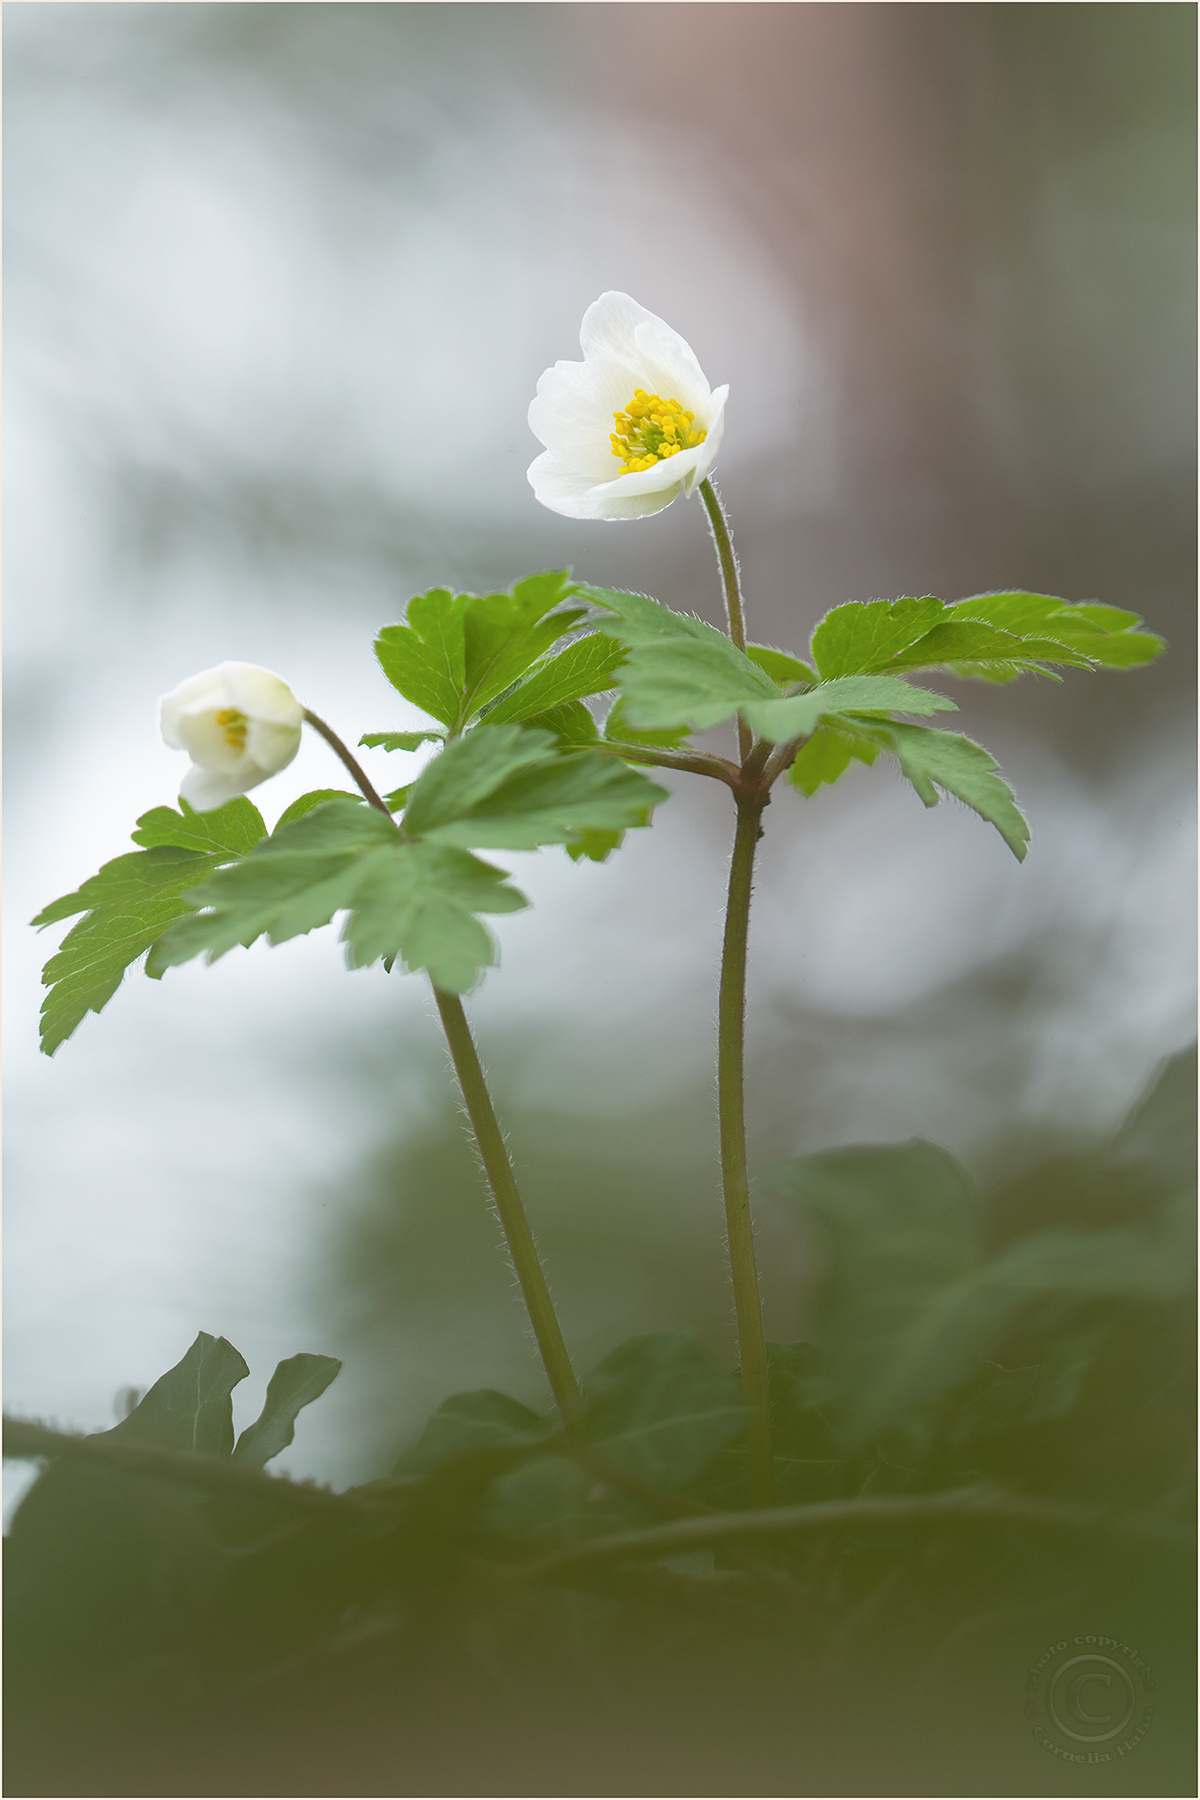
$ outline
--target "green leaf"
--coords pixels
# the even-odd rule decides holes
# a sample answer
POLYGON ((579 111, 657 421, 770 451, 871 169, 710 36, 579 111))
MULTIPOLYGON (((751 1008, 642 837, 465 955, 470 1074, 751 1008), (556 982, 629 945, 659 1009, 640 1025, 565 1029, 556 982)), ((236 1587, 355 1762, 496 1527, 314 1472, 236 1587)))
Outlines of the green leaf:
POLYGON ((1053 665, 1091 668, 1091 658, 1055 640, 1014 635, 983 621, 952 618, 933 629, 915 645, 897 657, 892 666, 912 669, 940 667, 955 669, 965 663, 980 663, 992 669, 1018 672, 1035 671, 1046 675, 1053 665))
POLYGON ((600 734, 590 711, 581 701, 570 701, 533 716, 524 722, 527 729, 549 732, 561 748, 579 748, 593 745, 599 741, 600 734))
POLYGON ((908 724, 892 723, 885 726, 864 726, 863 734, 894 756, 926 807, 938 804, 937 786, 948 791, 994 825, 1019 861, 1024 861, 1030 837, 1028 825, 1017 807, 1011 789, 995 772, 998 766, 986 750, 963 735, 908 724))
POLYGON ((461 846, 531 849, 547 843, 574 842, 585 831, 617 831, 646 823, 654 804, 668 797, 667 791, 612 757, 586 751, 558 752, 548 734, 516 726, 484 724, 452 744, 423 772, 411 795, 403 821, 407 832, 436 842, 461 846))
MULTIPOLYGON (((76 891, 47 906, 32 922, 38 928, 84 912, 45 967, 42 980, 49 989, 41 1010, 41 1049, 50 1056, 70 1037, 89 1011, 99 1013, 116 992, 127 968, 151 948, 167 926, 189 910, 185 894, 211 870, 230 859, 228 849, 204 854, 161 840, 171 831, 202 833, 189 817, 164 808, 143 816, 138 825, 143 835, 157 839, 154 847, 113 859, 76 891)), ((228 835, 236 840, 241 822, 236 820, 228 835)), ((220 817, 214 814, 197 816, 204 820, 220 817)))
POLYGON ((978 595, 954 604, 954 619, 982 620, 1027 640, 1045 639, 1040 648, 1030 640, 1021 646, 1026 654, 1046 652, 1045 661, 1063 661, 1048 650, 1048 643, 1076 652, 1075 660, 1118 670, 1140 666, 1157 658, 1167 648, 1163 639, 1141 629, 1141 616, 1131 611, 1092 602, 1070 603, 1058 597, 1013 591, 978 595))
POLYGON ((922 714, 958 709, 953 701, 944 696, 915 686, 892 675, 857 675, 825 682, 802 694, 744 705, 739 709, 748 724, 762 736, 776 743, 810 735, 822 720, 848 714, 904 712, 922 714))
POLYGON ((850 1445, 862 1445, 963 1383, 1027 1307, 1050 1296, 1080 1308, 1102 1299, 1170 1300, 1189 1292, 1193 1266, 1174 1218, 1150 1227, 1091 1230, 1058 1227, 1020 1238, 988 1260, 981 1253, 978 1203, 966 1173, 944 1149, 916 1140, 904 1145, 857 1148, 798 1159, 768 1172, 767 1185, 798 1198, 822 1222, 832 1249, 820 1300, 819 1338, 843 1437, 850 1445))
POLYGON ((427 742, 444 742, 445 732, 430 729, 405 732, 390 732, 366 734, 359 739, 359 747, 380 747, 390 752, 413 752, 427 742))
POLYGON ((409 601, 405 624, 384 628, 376 642, 376 654, 389 681, 408 699, 455 731, 461 730, 479 710, 506 690, 560 638, 580 621, 582 608, 552 611, 576 591, 566 570, 531 576, 516 584, 511 592, 479 596, 438 589, 409 601))
POLYGON ((276 832, 282 827, 301 817, 332 800, 350 800, 357 804, 365 804, 363 797, 356 792, 331 789, 319 789, 301 796, 287 807, 278 820, 275 828, 276 832))
POLYGON ((342 1361, 332 1357, 302 1353, 279 1363, 268 1385, 264 1406, 259 1418, 241 1434, 232 1453, 234 1461, 259 1469, 293 1442, 296 1419, 300 1410, 321 1396, 341 1371, 342 1361))
POLYGON ((941 600, 928 596, 921 598, 904 597, 895 601, 849 602, 834 609, 815 627, 810 652, 823 681, 888 668, 899 654, 925 636, 947 610, 941 600))
POLYGON ((623 646, 603 634, 591 634, 574 642, 559 654, 535 667, 528 676, 487 709, 487 723, 529 721, 536 715, 570 702, 611 690, 616 684, 616 672, 624 656, 623 646))
POLYGON ((495 1390, 485 1389, 451 1395, 431 1417, 417 1443, 401 1455, 391 1472, 395 1477, 422 1476, 478 1452, 532 1445, 551 1435, 555 1426, 519 1402, 495 1390))
POLYGON ((627 704, 624 698, 618 698, 607 714, 603 734, 606 740, 612 742, 623 742, 642 747, 676 749, 688 738, 689 731, 686 725, 669 728, 639 731, 629 723, 627 704))
POLYGON ((209 854, 243 855, 266 835, 266 826, 256 807, 242 795, 210 812, 199 814, 181 798, 178 812, 168 807, 157 808, 139 817, 131 841, 146 847, 173 846, 209 854))
POLYGON ((639 730, 691 725, 693 729, 706 729, 732 716, 745 700, 779 699, 780 687, 722 633, 698 618, 673 612, 646 596, 586 586, 579 591, 606 611, 595 622, 599 631, 614 637, 632 652, 617 674, 629 724, 639 730))
POLYGON ((808 685, 816 684, 820 677, 810 666, 790 654, 768 646, 756 644, 746 644, 746 656, 782 687, 791 683, 802 682, 808 685))
POLYGON ((182 1360, 150 1387, 136 1408, 107 1435, 144 1443, 214 1455, 230 1456, 234 1446, 231 1390, 250 1373, 239 1352, 224 1339, 200 1332, 182 1360))
POLYGON ((829 724, 819 726, 800 748, 791 766, 790 779, 799 790, 811 797, 822 784, 834 784, 845 771, 852 759, 871 765, 879 753, 876 745, 829 724))
POLYGON ((597 863, 605 861, 612 852, 621 846, 625 835, 623 831, 611 830, 606 831, 590 829, 580 832, 576 837, 563 845, 570 859, 577 862, 583 858, 597 863))
POLYGON ((670 1490, 685 1485, 746 1426, 747 1406, 741 1382, 693 1332, 675 1331, 637 1337, 616 1348, 583 1383, 585 1406, 579 1428, 582 1438, 605 1465, 650 1486, 670 1490))
POLYGON ((528 904, 502 871, 448 845, 407 841, 377 809, 335 800, 282 828, 244 860, 189 891, 190 903, 205 908, 175 922, 156 949, 156 961, 164 969, 205 953, 210 961, 265 933, 276 944, 327 923, 337 911, 349 911, 343 933, 352 967, 400 956, 409 970, 426 969, 436 984, 453 992, 467 991, 496 956, 492 939, 475 914, 514 911, 528 904))

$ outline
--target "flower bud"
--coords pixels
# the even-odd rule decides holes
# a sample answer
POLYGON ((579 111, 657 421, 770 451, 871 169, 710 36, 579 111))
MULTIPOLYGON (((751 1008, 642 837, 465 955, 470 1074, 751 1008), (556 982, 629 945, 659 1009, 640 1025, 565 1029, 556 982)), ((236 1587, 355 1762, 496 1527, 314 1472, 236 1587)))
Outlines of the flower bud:
POLYGON ((194 763, 181 785, 179 796, 198 812, 209 812, 245 793, 288 765, 295 757, 301 740, 304 711, 284 681, 266 668, 230 660, 187 679, 160 701, 160 720, 163 737, 169 748, 186 750, 194 763))

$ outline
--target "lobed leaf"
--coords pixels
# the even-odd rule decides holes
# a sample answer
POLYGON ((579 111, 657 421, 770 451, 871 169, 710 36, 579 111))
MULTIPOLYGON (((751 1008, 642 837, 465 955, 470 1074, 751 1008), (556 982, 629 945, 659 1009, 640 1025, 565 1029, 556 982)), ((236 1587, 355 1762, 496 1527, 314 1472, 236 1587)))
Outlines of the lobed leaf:
POLYGON ((240 1435, 232 1452, 233 1461, 259 1469, 293 1442, 296 1417, 301 1409, 321 1396, 340 1372, 343 1365, 338 1358, 302 1353, 279 1363, 269 1382, 263 1408, 258 1419, 240 1435))
POLYGON ((620 691, 626 707, 625 718, 637 731, 687 726, 704 730, 734 715, 745 700, 779 699, 780 686, 721 632, 696 617, 675 613, 646 596, 587 586, 579 592, 605 610, 595 622, 599 631, 614 637, 631 652, 619 671, 620 691))
POLYGON ((781 686, 799 682, 809 685, 816 684, 820 677, 812 667, 790 654, 769 646, 749 643, 746 647, 746 656, 781 686))
POLYGON ((593 695, 611 690, 616 684, 616 672, 624 656, 624 648, 610 637, 594 633, 573 642, 558 654, 534 667, 524 679, 487 709, 486 722, 494 723, 530 720, 539 714, 573 701, 581 701, 593 695))
MULTIPOLYGON (((833 724, 821 724, 801 746, 789 770, 791 782, 807 796, 811 797, 822 784, 832 784, 838 780, 854 759, 869 765, 874 762, 879 752, 878 746, 833 724)), ((845 720, 838 722, 843 728, 845 720)))
POLYGON ((1028 823, 1018 809, 1011 789, 996 772, 998 765, 984 748, 963 735, 920 726, 892 722, 885 726, 864 725, 863 731, 878 747, 892 754, 926 806, 938 804, 938 786, 948 791, 995 826, 1019 862, 1024 860, 1030 839, 1028 823))
POLYGON ((229 1456, 234 1446, 231 1392, 250 1372, 239 1352, 225 1340, 201 1331, 181 1361, 154 1383, 134 1410, 106 1435, 205 1454, 229 1456))
POLYGON ((436 984, 456 993, 467 991, 496 956, 491 938, 475 914, 513 911, 527 904, 502 872, 456 848, 402 839, 392 822, 375 809, 335 800, 282 828, 247 858, 188 891, 188 900, 201 910, 175 922, 155 948, 155 964, 163 970, 204 953, 210 961, 265 934, 275 945, 327 923, 339 911, 349 912, 343 933, 352 967, 399 957, 409 969, 426 969, 436 984))
POLYGON ((509 592, 481 596, 436 589, 410 600, 404 624, 383 628, 376 641, 376 654, 386 676, 402 695, 457 733, 489 702, 503 693, 582 617, 581 607, 554 611, 577 590, 565 570, 526 577, 509 592))
POLYGON ((374 748, 379 746, 390 752, 413 752, 428 742, 444 742, 445 733, 431 728, 406 732, 389 732, 365 734, 359 740, 360 747, 374 748))
POLYGON ((822 720, 837 718, 845 714, 888 714, 899 711, 925 715, 938 711, 957 710, 956 704, 944 696, 912 685, 894 676, 869 675, 848 677, 824 682, 804 693, 742 706, 740 710, 748 725, 771 742, 784 742, 811 734, 822 720))
POLYGON ((48 905, 32 922, 38 928, 83 913, 45 967, 42 980, 49 989, 41 1010, 41 1048, 49 1056, 70 1037, 89 1011, 99 1013, 117 990, 127 968, 149 950, 167 926, 189 910, 185 894, 208 872, 247 850, 266 833, 262 818, 248 800, 240 798, 211 813, 199 815, 182 801, 179 811, 157 808, 141 817, 133 838, 149 847, 110 861, 76 891, 48 905))
POLYGON ((828 680, 890 667, 894 658, 926 635, 947 610, 943 602, 929 595, 920 599, 905 597, 896 601, 848 602, 832 610, 816 627, 811 642, 811 655, 822 680, 828 680))

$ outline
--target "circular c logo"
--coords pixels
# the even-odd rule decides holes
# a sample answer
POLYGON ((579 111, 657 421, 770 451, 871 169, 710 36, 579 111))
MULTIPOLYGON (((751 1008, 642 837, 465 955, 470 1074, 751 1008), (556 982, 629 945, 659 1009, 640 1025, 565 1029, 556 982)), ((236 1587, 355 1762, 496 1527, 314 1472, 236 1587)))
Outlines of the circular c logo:
POLYGON ((1077 1742, 1098 1743, 1117 1737, 1129 1724, 1136 1708, 1137 1696, 1131 1677, 1119 1662, 1102 1655, 1086 1654, 1067 1659, 1055 1672, 1047 1699, 1048 1712, 1054 1723, 1063 1734, 1077 1742))

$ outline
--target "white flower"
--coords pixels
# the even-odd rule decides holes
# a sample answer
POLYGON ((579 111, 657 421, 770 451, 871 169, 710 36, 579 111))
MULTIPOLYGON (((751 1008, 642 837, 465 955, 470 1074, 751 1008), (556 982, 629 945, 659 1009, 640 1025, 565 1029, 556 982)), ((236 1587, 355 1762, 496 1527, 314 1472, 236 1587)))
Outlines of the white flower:
POLYGON ((180 796, 198 812, 208 812, 243 794, 289 764, 297 753, 302 737, 303 709, 283 680, 267 669, 231 660, 187 679, 161 700, 160 722, 164 739, 170 748, 187 750, 194 765, 181 783, 180 796))
POLYGON ((712 391, 689 344, 663 321, 622 292, 604 293, 585 313, 580 334, 584 363, 560 361, 542 375, 528 415, 529 426, 547 450, 531 464, 527 476, 538 500, 552 510, 573 518, 610 520, 643 517, 667 507, 681 492, 689 495, 713 467, 722 437, 727 386, 712 391))

